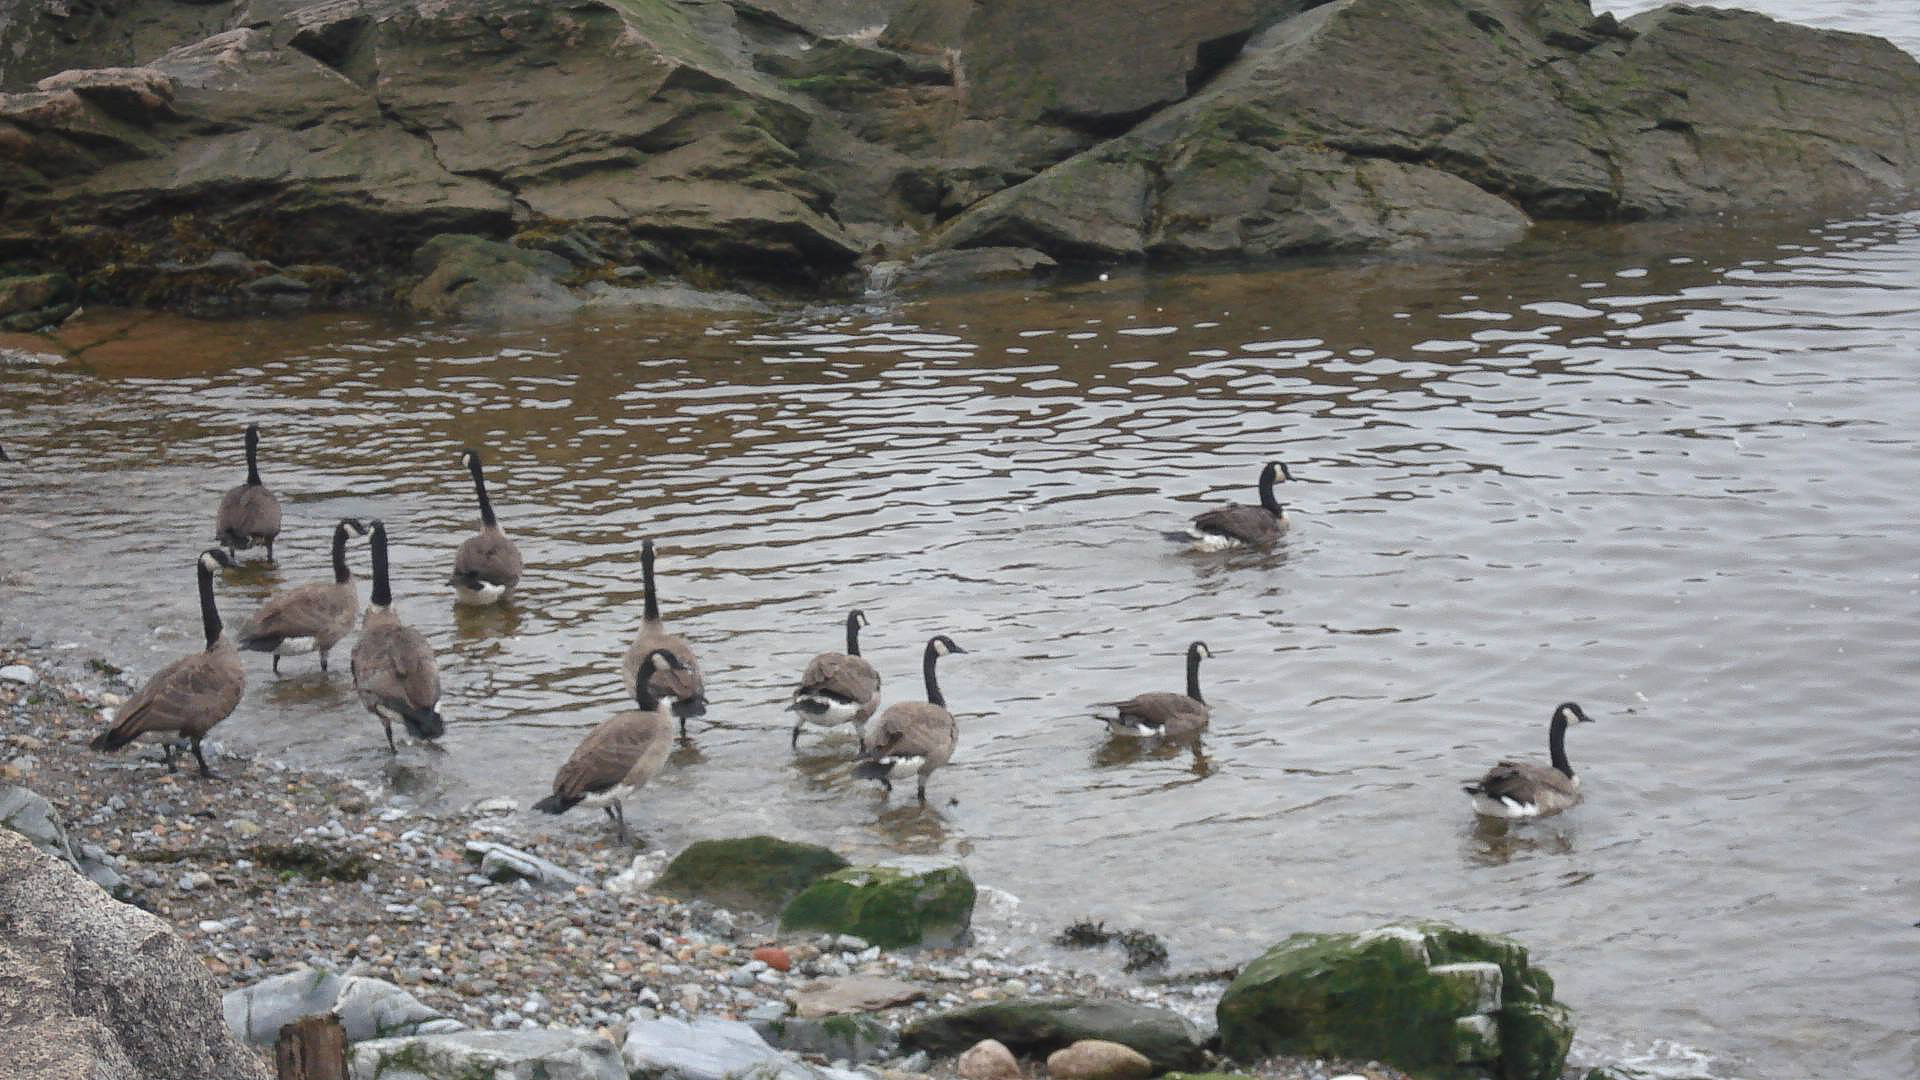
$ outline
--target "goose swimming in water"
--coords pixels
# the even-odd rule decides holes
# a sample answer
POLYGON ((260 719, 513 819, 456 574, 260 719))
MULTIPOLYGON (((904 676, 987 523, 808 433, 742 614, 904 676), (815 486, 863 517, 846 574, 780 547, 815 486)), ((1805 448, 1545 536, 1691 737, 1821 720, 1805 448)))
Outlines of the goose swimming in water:
POLYGON ((1551 767, 1532 762, 1501 761, 1476 782, 1462 788, 1471 798, 1476 813, 1490 818, 1520 819, 1551 815, 1575 805, 1580 799, 1580 781, 1574 774, 1565 751, 1565 736, 1569 724, 1592 722, 1577 703, 1567 702, 1558 706, 1552 716, 1549 739, 1551 767))
POLYGON ((1201 550, 1216 550, 1239 546, 1261 546, 1274 543, 1290 524, 1283 515, 1283 506, 1274 495, 1276 480, 1293 480, 1284 463, 1272 462, 1264 466, 1259 478, 1260 505, 1232 504, 1207 511, 1195 517, 1186 531, 1166 533, 1169 538, 1190 543, 1201 550))

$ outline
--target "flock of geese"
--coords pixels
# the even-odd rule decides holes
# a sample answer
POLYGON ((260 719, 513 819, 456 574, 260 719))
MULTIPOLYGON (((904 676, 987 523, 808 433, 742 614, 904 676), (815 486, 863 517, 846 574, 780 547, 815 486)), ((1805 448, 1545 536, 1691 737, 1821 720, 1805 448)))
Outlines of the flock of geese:
MULTIPOLYGON (((115 751, 151 732, 180 736, 164 744, 164 761, 173 770, 182 744, 192 752, 203 778, 215 778, 201 751, 202 739, 237 707, 247 683, 240 651, 268 653, 276 676, 282 658, 313 653, 326 673, 331 650, 360 627, 349 658, 353 688, 362 705, 381 721, 390 750, 397 752, 394 724, 428 744, 445 734, 438 669, 428 641, 394 612, 388 569, 388 537, 384 522, 342 518, 332 529, 332 580, 301 585, 274 594, 230 635, 214 602, 214 575, 238 565, 236 553, 261 547, 269 561, 283 522, 279 502, 259 477, 257 424, 245 431, 246 480, 225 493, 216 512, 215 541, 195 562, 206 647, 159 670, 121 708, 112 727, 89 743, 94 750, 115 751), (346 550, 353 536, 369 536, 373 582, 370 603, 362 613, 346 550)), ((647 539, 641 557, 645 604, 641 626, 622 659, 623 682, 635 705, 595 726, 556 772, 551 793, 533 807, 556 816, 580 804, 602 807, 624 841, 631 841, 622 804, 661 771, 689 718, 705 715, 705 679, 691 643, 665 626, 659 609, 653 542, 647 539)), ((912 774, 922 803, 930 775, 951 760, 959 730, 937 683, 938 659, 966 651, 943 633, 928 640, 923 655, 924 700, 899 702, 880 710, 881 676, 860 653, 859 633, 868 618, 857 609, 846 617, 846 651, 821 652, 806 667, 787 707, 797 715, 789 740, 795 746, 807 725, 854 725, 860 748, 853 776, 877 781, 890 793, 894 776, 912 774)), ((1563 745, 1568 727, 1591 719, 1570 701, 1555 708, 1549 726, 1550 765, 1504 760, 1465 788, 1478 815, 1516 820, 1556 813, 1577 803, 1581 792, 1563 745)), ((458 604, 495 605, 511 597, 525 569, 517 547, 501 528, 489 499, 481 454, 471 448, 461 454, 478 502, 480 529, 458 547, 448 581, 458 604)), ((1099 706, 1112 712, 1096 714, 1114 736, 1173 742, 1197 740, 1211 716, 1200 686, 1200 663, 1213 653, 1197 640, 1187 649, 1185 692, 1150 692, 1099 706)), ((1202 513, 1183 531, 1167 534, 1202 549, 1268 545, 1289 525, 1274 486, 1292 477, 1283 464, 1269 463, 1259 475, 1259 505, 1230 505, 1202 513)))

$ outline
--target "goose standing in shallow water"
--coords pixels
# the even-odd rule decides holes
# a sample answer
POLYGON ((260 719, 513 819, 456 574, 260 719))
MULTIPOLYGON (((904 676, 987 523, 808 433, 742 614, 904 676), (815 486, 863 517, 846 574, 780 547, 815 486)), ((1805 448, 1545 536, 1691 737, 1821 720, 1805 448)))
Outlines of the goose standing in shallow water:
POLYGON ((469 449, 463 452, 462 461, 472 477, 481 518, 481 528, 477 534, 465 540, 457 552, 450 583, 456 591, 456 602, 469 605, 485 605, 503 602, 513 590, 522 576, 524 565, 517 547, 499 526, 486 489, 481 455, 477 450, 469 449))
POLYGON ((442 692, 432 649, 422 634, 403 623, 392 609, 386 530, 381 520, 372 523, 371 546, 373 581, 371 600, 362 622, 362 629, 349 658, 354 689, 365 708, 382 720, 390 750, 398 753, 393 734, 393 721, 400 720, 409 734, 420 740, 436 739, 445 733, 445 724, 437 708, 442 692))
POLYGON ((869 620, 857 609, 849 613, 846 624, 846 652, 821 652, 810 661, 788 708, 799 716, 792 730, 791 745, 796 746, 802 728, 808 723, 830 726, 845 722, 852 722, 858 730, 873 715, 878 703, 881 679, 876 669, 860 655, 859 631, 869 620))
POLYGON ((278 675, 278 664, 283 656, 317 652, 321 672, 327 672, 329 650, 352 631, 358 612, 357 590, 345 553, 349 529, 363 537, 368 531, 357 519, 343 518, 336 524, 332 540, 333 582, 306 584, 272 595, 237 632, 240 649, 272 653, 273 674, 278 675))
POLYGON ((261 480, 257 464, 259 437, 258 423, 247 426, 245 437, 247 476, 245 482, 230 489, 223 495, 217 511, 215 542, 227 548, 230 558, 235 551, 247 549, 258 543, 264 546, 268 561, 274 560, 273 546, 281 527, 282 515, 277 499, 261 480))
POLYGON ((645 539, 642 548, 642 563, 644 599, 643 625, 623 657, 623 678, 629 694, 637 693, 637 677, 647 656, 653 651, 663 649, 671 653, 688 672, 689 691, 684 695, 676 695, 672 707, 673 714, 679 718, 679 734, 686 737, 686 718, 705 715, 707 703, 700 666, 689 643, 682 637, 667 632, 661 618, 657 595, 654 566, 655 555, 652 539, 645 539))
POLYGON ((668 707, 679 697, 693 693, 692 673, 671 651, 662 648, 649 651, 639 662, 649 677, 637 680, 635 694, 636 709, 618 713, 591 730, 556 774, 551 795, 534 804, 533 809, 558 816, 581 802, 601 805, 625 844, 632 841, 625 821, 622 799, 632 796, 662 770, 673 745, 674 723, 668 707))
MULTIPOLYGON (((238 705, 245 687, 244 669, 231 641, 225 637, 214 599, 212 578, 216 566, 233 566, 231 558, 219 549, 208 549, 197 559, 197 579, 205 640, 205 650, 176 661, 159 670, 119 709, 114 726, 89 742, 91 750, 118 751, 146 732, 176 732, 187 737, 203 779, 217 778, 202 755, 201 740, 238 705)), ((174 771, 177 747, 169 741, 164 752, 169 771, 174 771)))
POLYGON ((1149 692, 1124 701, 1100 703, 1102 707, 1114 707, 1118 713, 1112 717, 1098 716, 1107 726, 1110 733, 1119 736, 1184 740, 1198 735, 1207 726, 1210 711, 1201 694, 1199 679, 1200 661, 1213 655, 1204 642, 1194 641, 1186 653, 1186 692, 1182 694, 1167 692, 1149 692))
POLYGON ((1501 761, 1476 782, 1462 788, 1472 799, 1475 812, 1486 817, 1516 819, 1552 815, 1575 805, 1580 799, 1579 782, 1570 765, 1564 747, 1565 735, 1569 724, 1592 722, 1578 704, 1567 702, 1557 707, 1552 716, 1549 739, 1551 768, 1530 762, 1501 761))
POLYGON ((925 803, 928 776, 948 761, 957 744, 957 721, 947 708, 936 678, 936 663, 941 656, 966 652, 945 635, 937 635, 928 641, 923 656, 923 673, 927 701, 895 703, 878 715, 863 736, 863 754, 852 775, 859 779, 878 779, 887 793, 892 791, 891 774, 898 768, 909 768, 917 771, 917 798, 925 803))
POLYGON ((1191 543, 1202 550, 1215 550, 1237 546, 1259 546, 1275 542, 1289 524, 1283 513, 1283 506, 1276 498, 1274 492, 1276 480, 1293 480, 1284 463, 1273 462, 1264 465, 1259 480, 1260 505, 1232 504, 1207 511, 1195 517, 1186 531, 1165 534, 1170 538, 1191 543))

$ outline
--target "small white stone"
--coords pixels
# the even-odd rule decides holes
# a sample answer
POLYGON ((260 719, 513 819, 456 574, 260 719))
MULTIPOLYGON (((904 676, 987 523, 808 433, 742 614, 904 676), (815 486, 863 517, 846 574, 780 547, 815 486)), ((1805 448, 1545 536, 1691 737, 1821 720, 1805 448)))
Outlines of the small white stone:
POLYGON ((0 681, 12 682, 28 686, 35 685, 38 681, 38 677, 32 668, 25 665, 9 665, 0 668, 0 681))

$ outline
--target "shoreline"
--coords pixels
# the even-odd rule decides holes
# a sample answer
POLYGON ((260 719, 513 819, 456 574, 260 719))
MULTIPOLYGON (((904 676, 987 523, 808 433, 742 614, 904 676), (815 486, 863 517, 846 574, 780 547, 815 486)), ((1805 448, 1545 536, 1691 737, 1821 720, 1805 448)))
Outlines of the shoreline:
MULTIPOLYGON (((221 779, 202 782, 190 765, 170 775, 146 741, 110 756, 85 745, 133 688, 112 664, 71 651, 15 641, 0 645, 0 666, 26 665, 35 683, 0 682, 0 784, 26 787, 50 802, 76 852, 88 850, 124 878, 134 903, 164 920, 195 951, 222 994, 304 968, 390 981, 436 1012, 477 1030, 576 1029, 622 1044, 630 1022, 658 1017, 767 1021, 792 1017, 800 989, 815 979, 857 975, 903 980, 925 991, 919 1000, 874 1011, 895 1032, 914 1019, 951 1008, 1022 999, 1070 998, 1119 1001, 1170 1009, 1211 1032, 1212 1010, 1231 972, 1162 975, 1155 986, 1023 957, 1033 943, 988 925, 1018 904, 1009 894, 983 886, 972 941, 962 946, 893 952, 813 933, 780 933, 768 918, 646 892, 669 854, 645 849, 628 858, 592 827, 532 834, 515 823, 522 810, 510 800, 486 800, 462 810, 429 809, 351 778, 225 752, 215 730, 208 758, 221 779), (585 883, 559 886, 489 880, 466 849, 469 842, 502 843, 579 874, 585 883), (791 969, 783 973, 754 954, 770 948, 784 952, 791 969)), ((1275 1080, 1352 1076, 1396 1080, 1405 1074, 1381 1064, 1279 1059, 1245 1071, 1275 1080)), ((866 1065, 876 1075, 950 1074, 952 1063, 927 1061, 923 1053, 866 1065)))

